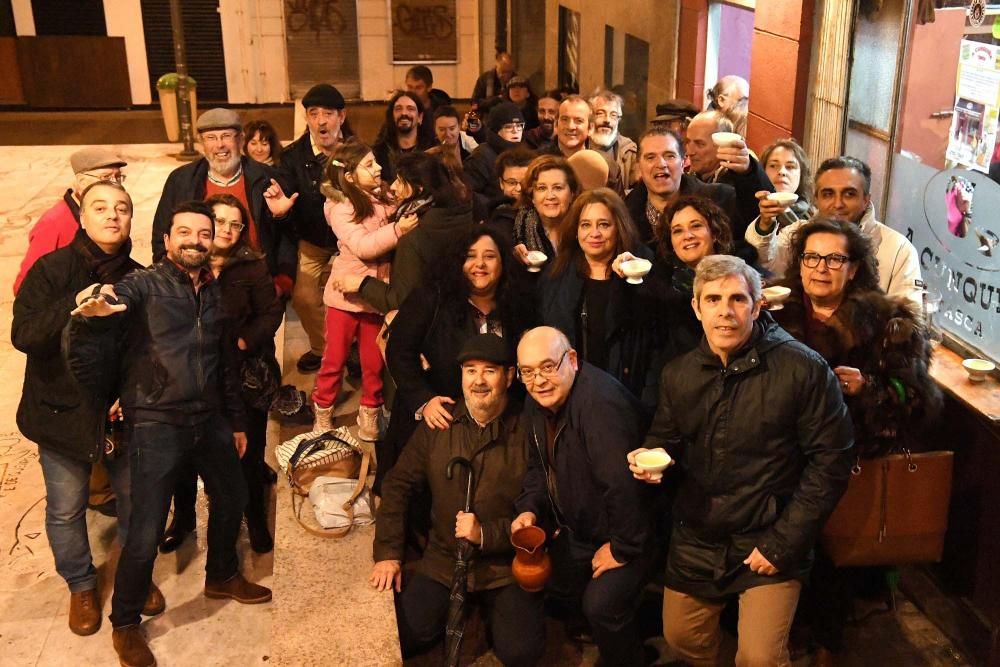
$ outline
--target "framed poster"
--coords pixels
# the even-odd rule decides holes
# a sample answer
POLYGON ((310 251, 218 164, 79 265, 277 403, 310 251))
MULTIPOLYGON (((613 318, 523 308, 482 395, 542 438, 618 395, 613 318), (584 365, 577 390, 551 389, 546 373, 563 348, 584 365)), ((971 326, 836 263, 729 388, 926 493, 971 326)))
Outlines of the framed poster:
POLYGON ((393 63, 399 64, 416 63, 455 63, 458 59, 458 45, 456 0, 388 0, 392 35, 393 63))

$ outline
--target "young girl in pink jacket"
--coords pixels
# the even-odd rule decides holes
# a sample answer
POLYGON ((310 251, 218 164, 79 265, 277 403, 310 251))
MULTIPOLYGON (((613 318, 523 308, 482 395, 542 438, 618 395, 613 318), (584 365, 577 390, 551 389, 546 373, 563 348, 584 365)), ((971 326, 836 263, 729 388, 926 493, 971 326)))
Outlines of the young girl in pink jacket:
POLYGON ((359 438, 368 441, 380 439, 383 421, 382 376, 384 361, 375 342, 384 318, 364 303, 356 293, 361 282, 367 275, 387 282, 389 277, 391 253, 400 237, 418 224, 416 216, 406 216, 396 223, 389 222, 395 208, 381 194, 380 167, 369 147, 355 140, 348 140, 336 149, 327 164, 322 192, 328 197, 324 207, 325 218, 337 237, 339 253, 333 260, 330 277, 324 290, 326 344, 313 395, 315 414, 314 430, 331 430, 335 402, 341 386, 344 368, 353 340, 358 340, 362 373, 362 394, 358 416, 359 438))

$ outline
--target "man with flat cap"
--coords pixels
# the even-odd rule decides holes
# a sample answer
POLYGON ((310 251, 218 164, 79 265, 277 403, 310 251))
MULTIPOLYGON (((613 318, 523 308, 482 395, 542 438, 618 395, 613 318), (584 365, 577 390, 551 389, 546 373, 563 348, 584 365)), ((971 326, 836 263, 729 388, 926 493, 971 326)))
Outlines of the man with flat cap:
POLYGON ((121 184, 125 178, 121 170, 128 164, 117 153, 103 146, 92 146, 80 150, 70 155, 70 164, 75 175, 73 184, 64 194, 62 199, 44 213, 28 234, 28 248, 13 286, 15 297, 27 272, 41 256, 70 244, 80 229, 80 200, 82 192, 91 184, 100 181, 107 181, 121 184))
POLYGON ((245 140, 239 115, 233 109, 213 108, 201 114, 195 123, 205 157, 174 170, 168 177, 154 216, 152 242, 154 261, 160 261, 165 255, 164 236, 169 230, 173 211, 182 201, 205 200, 214 195, 232 194, 244 205, 249 214, 245 236, 253 248, 264 254, 277 291, 282 296, 290 295, 295 274, 295 250, 286 223, 281 220, 288 214, 287 205, 265 198, 265 192, 276 182, 273 169, 243 155, 242 148, 245 140))
POLYGON ((469 541, 474 549, 468 576, 468 600, 483 606, 497 658, 505 665, 536 665, 544 652, 544 611, 541 593, 528 593, 514 583, 511 567, 510 525, 528 458, 527 439, 519 404, 509 398, 508 391, 514 377, 513 358, 507 342, 492 333, 470 337, 459 354, 464 399, 455 406, 453 422, 448 430, 433 430, 422 421, 398 462, 388 474, 382 486, 382 503, 378 512, 371 583, 378 591, 396 590, 396 614, 403 657, 408 658, 429 650, 444 634, 449 603, 449 591, 459 538, 469 541), (402 573, 408 501, 424 486, 430 491, 432 524, 428 546, 404 583, 402 573), (467 474, 474 474, 470 510, 465 512, 467 474), (461 456, 470 466, 450 463, 461 456))
POLYGON ((287 206, 292 201, 291 220, 297 239, 297 276, 291 301, 309 339, 310 349, 298 360, 297 367, 302 372, 313 372, 319 369, 325 343, 325 310, 322 298, 329 272, 330 262, 337 250, 337 240, 324 216, 325 196, 319 192, 325 166, 329 157, 342 141, 354 135, 347 120, 344 97, 334 86, 323 82, 310 88, 301 100, 308 130, 282 152, 281 171, 289 189, 287 193, 279 186, 271 187, 266 196, 287 206))

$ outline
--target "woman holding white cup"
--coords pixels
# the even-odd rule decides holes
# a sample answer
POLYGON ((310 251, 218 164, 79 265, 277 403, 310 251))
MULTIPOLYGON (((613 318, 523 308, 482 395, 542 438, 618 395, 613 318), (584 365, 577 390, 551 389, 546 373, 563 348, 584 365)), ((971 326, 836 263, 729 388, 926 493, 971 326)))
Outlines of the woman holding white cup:
POLYGON ((807 156, 801 146, 791 138, 774 142, 765 149, 761 157, 761 162, 775 189, 775 193, 760 191, 755 194, 759 201, 760 215, 758 225, 762 231, 768 234, 774 224, 778 224, 779 229, 801 219, 809 219, 814 213, 816 208, 812 205, 813 191, 813 178, 807 156), (798 199, 791 199, 792 194, 796 195, 798 199))

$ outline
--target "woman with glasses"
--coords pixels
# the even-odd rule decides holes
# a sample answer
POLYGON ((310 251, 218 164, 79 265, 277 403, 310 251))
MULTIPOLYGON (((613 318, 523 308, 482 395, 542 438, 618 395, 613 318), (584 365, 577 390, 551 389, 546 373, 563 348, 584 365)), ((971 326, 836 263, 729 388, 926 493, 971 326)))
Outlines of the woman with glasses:
MULTIPOLYGON (((919 449, 919 433, 940 408, 941 395, 928 373, 930 349, 924 322, 909 302, 886 296, 879 286, 876 262, 872 244, 855 224, 819 218, 802 226, 792 238, 792 256, 799 259, 789 267, 784 282, 792 292, 774 316, 784 329, 824 357, 839 380, 854 425, 855 451, 859 458, 877 457, 899 448, 919 449)), ((844 625, 850 612, 854 591, 866 580, 882 581, 882 570, 837 569, 819 546, 811 585, 802 598, 803 611, 811 616, 813 639, 820 645, 819 664, 831 664, 832 655, 841 648, 844 625)))
MULTIPOLYGON (((583 192, 577 197, 562 221, 559 232, 559 252, 540 278, 538 290, 542 323, 559 329, 567 336, 580 358, 609 373, 623 384, 638 398, 642 398, 647 386, 653 388, 647 377, 651 352, 655 339, 651 316, 655 310, 647 292, 639 286, 629 284, 612 270, 612 260, 626 252, 651 258, 651 253, 640 243, 637 232, 620 197, 607 187, 583 192)), ((648 391, 646 404, 651 410, 656 404, 655 391, 648 391)))
POLYGON ((382 192, 381 168, 369 147, 352 138, 336 147, 327 164, 322 192, 327 198, 324 210, 327 220, 337 239, 339 253, 333 258, 330 277, 324 291, 326 343, 313 394, 315 417, 314 430, 331 430, 333 426, 333 410, 342 382, 344 368, 353 342, 357 339, 362 372, 362 393, 357 421, 359 439, 372 442, 380 439, 385 421, 382 412, 384 362, 375 340, 383 322, 383 315, 358 296, 357 288, 366 277, 384 280, 390 276, 391 255, 401 237, 416 227, 419 218, 412 213, 392 222, 395 207, 382 192))
POLYGON ((476 221, 480 222, 488 218, 490 202, 501 195, 495 164, 500 153, 521 145, 525 126, 523 113, 511 102, 501 101, 491 108, 487 117, 484 141, 480 143, 464 166, 466 178, 474 195, 474 210, 476 221))
POLYGON ((419 421, 425 421, 431 429, 448 429, 452 420, 451 411, 454 403, 462 397, 460 367, 455 358, 468 338, 481 333, 498 334, 514 348, 521 333, 532 325, 532 309, 524 296, 516 294, 509 270, 509 250, 502 236, 488 226, 476 226, 472 231, 461 236, 440 260, 432 281, 412 292, 403 304, 392 324, 386 352, 388 365, 397 388, 387 440, 378 451, 377 489, 384 475, 392 466, 419 421))
POLYGON ((560 245, 560 234, 561 224, 571 205, 580 192, 579 182, 572 168, 564 158, 544 154, 532 161, 523 180, 519 201, 519 208, 514 221, 514 254, 523 264, 528 265, 528 251, 540 251, 551 261, 555 259, 560 245))

